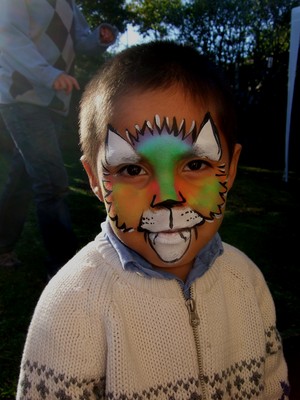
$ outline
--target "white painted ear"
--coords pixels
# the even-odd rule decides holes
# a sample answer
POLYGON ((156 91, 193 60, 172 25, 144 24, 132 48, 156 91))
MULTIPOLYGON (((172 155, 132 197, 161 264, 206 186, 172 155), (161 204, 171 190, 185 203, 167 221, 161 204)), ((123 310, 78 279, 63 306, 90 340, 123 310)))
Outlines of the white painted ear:
POLYGON ((203 126, 198 136, 198 137, 193 146, 197 155, 202 158, 206 158, 214 161, 218 161, 221 157, 222 153, 219 139, 216 132, 215 133, 216 128, 212 125, 212 121, 209 117, 207 121, 203 126))
POLYGON ((115 166, 125 163, 136 163, 140 161, 140 158, 132 146, 124 139, 118 134, 109 128, 108 128, 106 145, 105 154, 106 161, 108 165, 115 166))

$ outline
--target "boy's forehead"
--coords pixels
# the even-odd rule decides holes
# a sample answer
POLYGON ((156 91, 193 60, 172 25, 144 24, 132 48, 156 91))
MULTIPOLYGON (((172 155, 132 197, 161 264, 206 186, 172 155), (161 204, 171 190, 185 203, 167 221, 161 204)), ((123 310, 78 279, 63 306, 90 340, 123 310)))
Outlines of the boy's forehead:
POLYGON ((125 96, 123 96, 116 102, 109 123, 121 134, 125 134, 126 130, 133 131, 136 125, 141 126, 147 121, 152 121, 155 115, 159 115, 162 118, 167 118, 171 121, 174 117, 178 122, 185 120, 186 124, 190 126, 193 121, 201 123, 205 114, 209 111, 207 107, 202 106, 202 104, 189 96, 182 90, 174 87, 162 90, 162 89, 142 91, 135 91, 125 96))
MULTIPOLYGON (((134 142, 139 135, 136 127, 142 128, 149 120, 152 124, 157 114, 161 120, 175 121, 178 127, 184 120, 186 132, 190 130, 193 125, 197 125, 198 131, 202 123, 208 113, 210 114, 214 124, 217 128, 217 118, 215 106, 195 98, 187 94, 184 90, 178 89, 178 87, 173 87, 166 89, 161 89, 141 91, 133 91, 128 94, 122 96, 115 102, 111 109, 111 113, 107 125, 112 127, 114 132, 128 143, 132 144, 132 136, 134 142), (131 139, 128 139, 130 135, 131 139)), ((124 147, 124 142, 117 140, 114 144, 110 146, 110 150, 114 151, 113 147, 117 148, 119 155, 124 147)), ((225 151, 227 147, 225 139, 222 132, 218 132, 221 147, 225 146, 225 151)), ((107 147, 108 130, 106 133, 106 139, 103 145, 102 150, 107 147)), ((172 136, 175 137, 177 133, 171 132, 172 136)), ((101 155, 105 157, 105 150, 101 155)), ((188 143, 190 148, 192 143, 188 143)), ((205 145, 205 149, 209 148, 205 145)))

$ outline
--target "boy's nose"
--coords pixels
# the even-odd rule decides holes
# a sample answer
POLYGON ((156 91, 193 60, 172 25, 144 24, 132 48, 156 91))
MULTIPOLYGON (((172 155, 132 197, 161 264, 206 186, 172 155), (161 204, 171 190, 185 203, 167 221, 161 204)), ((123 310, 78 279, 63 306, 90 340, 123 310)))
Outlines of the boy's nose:
POLYGON ((170 208, 182 203, 185 201, 183 197, 176 186, 174 172, 173 168, 168 170, 167 168, 157 172, 157 176, 153 183, 154 194, 152 204, 153 207, 159 206, 164 207, 170 208))
POLYGON ((183 204, 185 201, 185 200, 181 194, 178 195, 181 197, 175 200, 173 199, 168 199, 161 201, 157 201, 156 197, 155 196, 152 202, 152 207, 162 207, 170 209, 176 206, 183 204))
POLYGON ((155 204, 155 207, 160 207, 171 208, 181 203, 178 201, 173 200, 169 199, 170 200, 166 200, 159 203, 155 204))

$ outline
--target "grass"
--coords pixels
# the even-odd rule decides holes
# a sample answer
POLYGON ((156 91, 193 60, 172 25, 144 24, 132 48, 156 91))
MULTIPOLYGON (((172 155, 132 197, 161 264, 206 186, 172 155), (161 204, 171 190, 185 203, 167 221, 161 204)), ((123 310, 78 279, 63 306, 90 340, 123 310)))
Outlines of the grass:
MULTIPOLYGON (((296 192, 299 182, 299 177, 291 175, 288 185, 282 182, 282 171, 274 171, 244 166, 240 166, 235 184, 229 195, 226 214, 220 231, 222 239, 238 247, 249 255, 257 264, 265 275, 275 302, 277 310, 278 327, 283 339, 287 359, 289 364, 291 383, 295 382, 294 397, 297 390, 297 362, 299 358, 300 326, 300 311, 297 251, 299 222, 298 199, 296 192)), ((19 370, 19 366, 27 330, 36 303, 45 285, 45 273, 43 261, 45 255, 35 218, 34 210, 32 207, 23 233, 16 250, 23 262, 23 266, 14 271, 0 269, 0 400, 14 400, 19 370)), ((75 230, 82 247, 100 231, 100 223, 104 217, 104 209, 91 192, 89 188, 87 179, 79 161, 79 154, 77 150, 64 150, 67 169, 69 173, 71 190, 69 200, 75 230)), ((6 155, 3 151, 0 155, 0 187, 2 187, 6 174, 8 162, 6 155)))

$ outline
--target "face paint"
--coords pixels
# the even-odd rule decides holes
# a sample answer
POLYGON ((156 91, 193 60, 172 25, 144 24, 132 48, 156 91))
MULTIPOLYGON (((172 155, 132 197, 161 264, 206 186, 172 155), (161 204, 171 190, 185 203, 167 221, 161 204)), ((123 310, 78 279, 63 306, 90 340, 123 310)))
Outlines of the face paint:
POLYGON ((135 126, 135 136, 128 130, 122 134, 109 125, 105 151, 105 159, 101 161, 103 173, 102 185, 107 211, 112 223, 113 229, 126 245, 126 235, 134 235, 153 250, 160 260, 166 263, 174 263, 181 259, 189 249, 192 240, 197 240, 199 227, 208 222, 212 222, 222 215, 227 190, 226 183, 225 165, 219 161, 222 155, 219 133, 210 115, 206 114, 200 128, 193 122, 188 132, 186 132, 184 119, 179 126, 174 116, 172 125, 166 117, 161 122, 157 115, 152 126, 149 120, 145 122, 142 128, 135 126))

